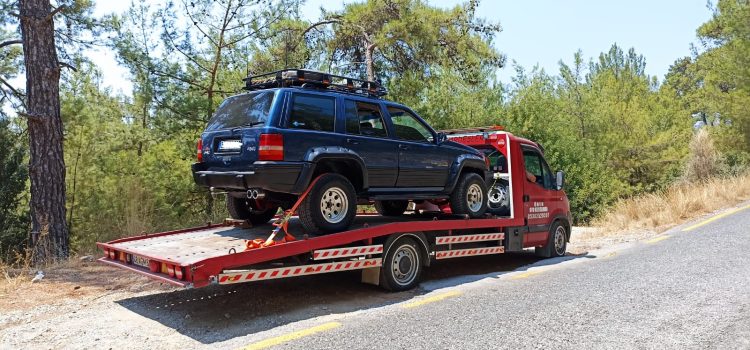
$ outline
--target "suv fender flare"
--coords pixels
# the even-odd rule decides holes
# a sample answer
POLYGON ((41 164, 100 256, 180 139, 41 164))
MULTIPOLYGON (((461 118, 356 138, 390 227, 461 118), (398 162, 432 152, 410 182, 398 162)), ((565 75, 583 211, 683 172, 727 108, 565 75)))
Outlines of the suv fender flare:
POLYGON ((308 150, 303 159, 307 164, 303 167, 293 192, 298 194, 304 192, 311 181, 316 169, 317 165, 320 161, 329 159, 336 160, 342 160, 353 161, 358 165, 359 174, 362 179, 362 191, 369 187, 365 163, 363 159, 356 153, 348 148, 336 146, 323 146, 321 147, 315 147, 308 150))
POLYGON ((479 170, 483 179, 487 180, 487 171, 481 169, 486 169, 486 164, 483 158, 472 154, 464 154, 457 157, 456 162, 453 163, 450 170, 448 180, 449 181, 446 185, 445 190, 446 193, 452 193, 459 179, 460 175, 465 168, 471 168, 479 170))

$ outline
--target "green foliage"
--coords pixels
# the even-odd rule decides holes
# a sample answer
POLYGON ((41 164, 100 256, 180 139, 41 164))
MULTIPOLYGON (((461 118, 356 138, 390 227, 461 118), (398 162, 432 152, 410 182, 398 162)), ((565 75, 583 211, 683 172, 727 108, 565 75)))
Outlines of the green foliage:
POLYGON ((547 150, 546 154, 551 167, 563 170, 568 174, 568 192, 576 221, 585 222, 596 216, 621 197, 662 189, 680 176, 690 140, 690 114, 681 110, 670 96, 656 85, 651 77, 644 74, 645 60, 631 49, 627 54, 615 44, 609 51, 600 55, 598 60, 585 64, 580 52, 575 54, 571 65, 560 62, 560 75, 555 77, 536 69, 529 74, 519 68, 506 108, 506 128, 517 134, 542 143, 547 150))
POLYGON ((0 144, 6 145, 0 148, 0 191, 0 199, 0 261, 7 260, 10 252, 22 250, 25 244, 29 225, 28 208, 23 204, 27 203, 26 184, 28 176, 28 171, 24 162, 25 152, 25 142, 21 141, 21 136, 10 129, 10 122, 4 118, 0 118, 0 144))
POLYGON ((333 32, 327 46, 329 58, 341 73, 365 76, 368 47, 373 49, 372 59, 377 77, 385 79, 398 78, 408 73, 418 77, 429 76, 434 69, 450 68, 473 83, 485 82, 484 74, 487 67, 499 68, 503 65, 505 58, 491 46, 493 38, 501 29, 499 25, 490 23, 476 16, 478 1, 473 0, 451 9, 443 9, 429 5, 420 0, 398 0, 394 1, 370 0, 371 1, 347 3, 341 12, 324 14, 325 19, 333 22, 333 32))
MULTIPOLYGON (((744 151, 750 151, 750 107, 750 1, 720 0, 714 10, 713 18, 698 28, 698 34, 706 46, 706 51, 696 57, 693 64, 697 66, 694 70, 699 72, 702 85, 698 92, 707 98, 707 106, 698 105, 703 112, 721 121, 731 121, 731 126, 728 131, 742 136, 744 142, 740 144, 744 151)), ((721 150, 734 153, 738 144, 721 144, 721 150)))
POLYGON ((179 228, 186 225, 198 225, 217 218, 203 214, 205 195, 195 187, 189 170, 194 158, 194 142, 197 132, 180 132, 163 139, 156 130, 148 127, 144 129, 139 120, 128 113, 129 104, 124 98, 115 96, 101 88, 100 74, 93 64, 81 62, 79 71, 65 76, 62 92, 62 113, 66 126, 65 155, 68 166, 67 183, 69 222, 73 247, 79 250, 91 250, 94 242, 136 233, 179 228))

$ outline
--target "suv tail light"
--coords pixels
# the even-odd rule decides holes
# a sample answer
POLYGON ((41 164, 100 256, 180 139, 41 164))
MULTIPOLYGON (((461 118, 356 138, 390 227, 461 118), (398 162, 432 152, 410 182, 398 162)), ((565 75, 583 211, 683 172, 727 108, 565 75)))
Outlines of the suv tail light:
POLYGON ((203 147, 201 138, 199 138, 197 142, 196 148, 197 150, 197 160, 198 162, 202 162, 203 151, 202 150, 203 147))
POLYGON ((283 135, 279 134, 261 134, 259 139, 258 156, 258 160, 267 161, 279 161, 283 160, 284 156, 284 150, 283 135))

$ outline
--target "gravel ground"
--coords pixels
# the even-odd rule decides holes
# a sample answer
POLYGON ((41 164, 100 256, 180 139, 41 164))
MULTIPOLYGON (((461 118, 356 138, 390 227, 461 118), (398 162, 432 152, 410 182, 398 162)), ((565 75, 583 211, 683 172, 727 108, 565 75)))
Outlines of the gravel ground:
MULTIPOLYGON (((288 348, 332 349, 411 348, 681 348, 750 348, 750 242, 750 209, 689 232, 668 231, 669 239, 652 243, 626 238, 626 242, 596 241, 590 238, 576 240, 577 230, 570 248, 576 255, 540 261, 530 253, 511 254, 463 259, 460 264, 439 264, 427 270, 424 283, 415 291, 388 294, 375 287, 358 283, 358 273, 344 273, 232 286, 219 286, 193 290, 176 290, 107 268, 103 274, 82 273, 78 281, 57 280, 53 272, 39 284, 21 284, 17 289, 0 291, 0 327, 0 349, 36 348, 43 349, 123 348, 133 349, 210 348, 239 348, 252 343, 335 321, 335 328, 279 345, 288 348), (416 300, 447 295, 451 297, 411 308, 403 307, 416 300)), ((70 270, 58 273, 69 277, 70 270)))

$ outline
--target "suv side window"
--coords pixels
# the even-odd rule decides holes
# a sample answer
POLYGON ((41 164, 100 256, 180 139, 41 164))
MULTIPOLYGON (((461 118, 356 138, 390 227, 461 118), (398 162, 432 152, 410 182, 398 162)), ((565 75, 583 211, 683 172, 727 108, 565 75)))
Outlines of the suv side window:
POLYGON ((333 132, 335 123, 335 98, 323 96, 294 93, 293 95, 291 111, 288 126, 290 128, 302 129, 333 132))
POLYGON ((553 189, 553 183, 551 171, 540 153, 534 150, 524 148, 523 151, 524 161, 525 167, 527 172, 535 176, 537 184, 547 189, 553 189))
POLYGON ((397 138, 404 140, 429 143, 433 143, 433 134, 414 115, 403 109, 395 107, 389 106, 388 111, 394 126, 394 130, 397 138))
POLYGON ((346 134, 360 135, 378 137, 387 137, 387 134, 381 113, 379 105, 370 103, 350 100, 345 100, 346 130, 346 134))

